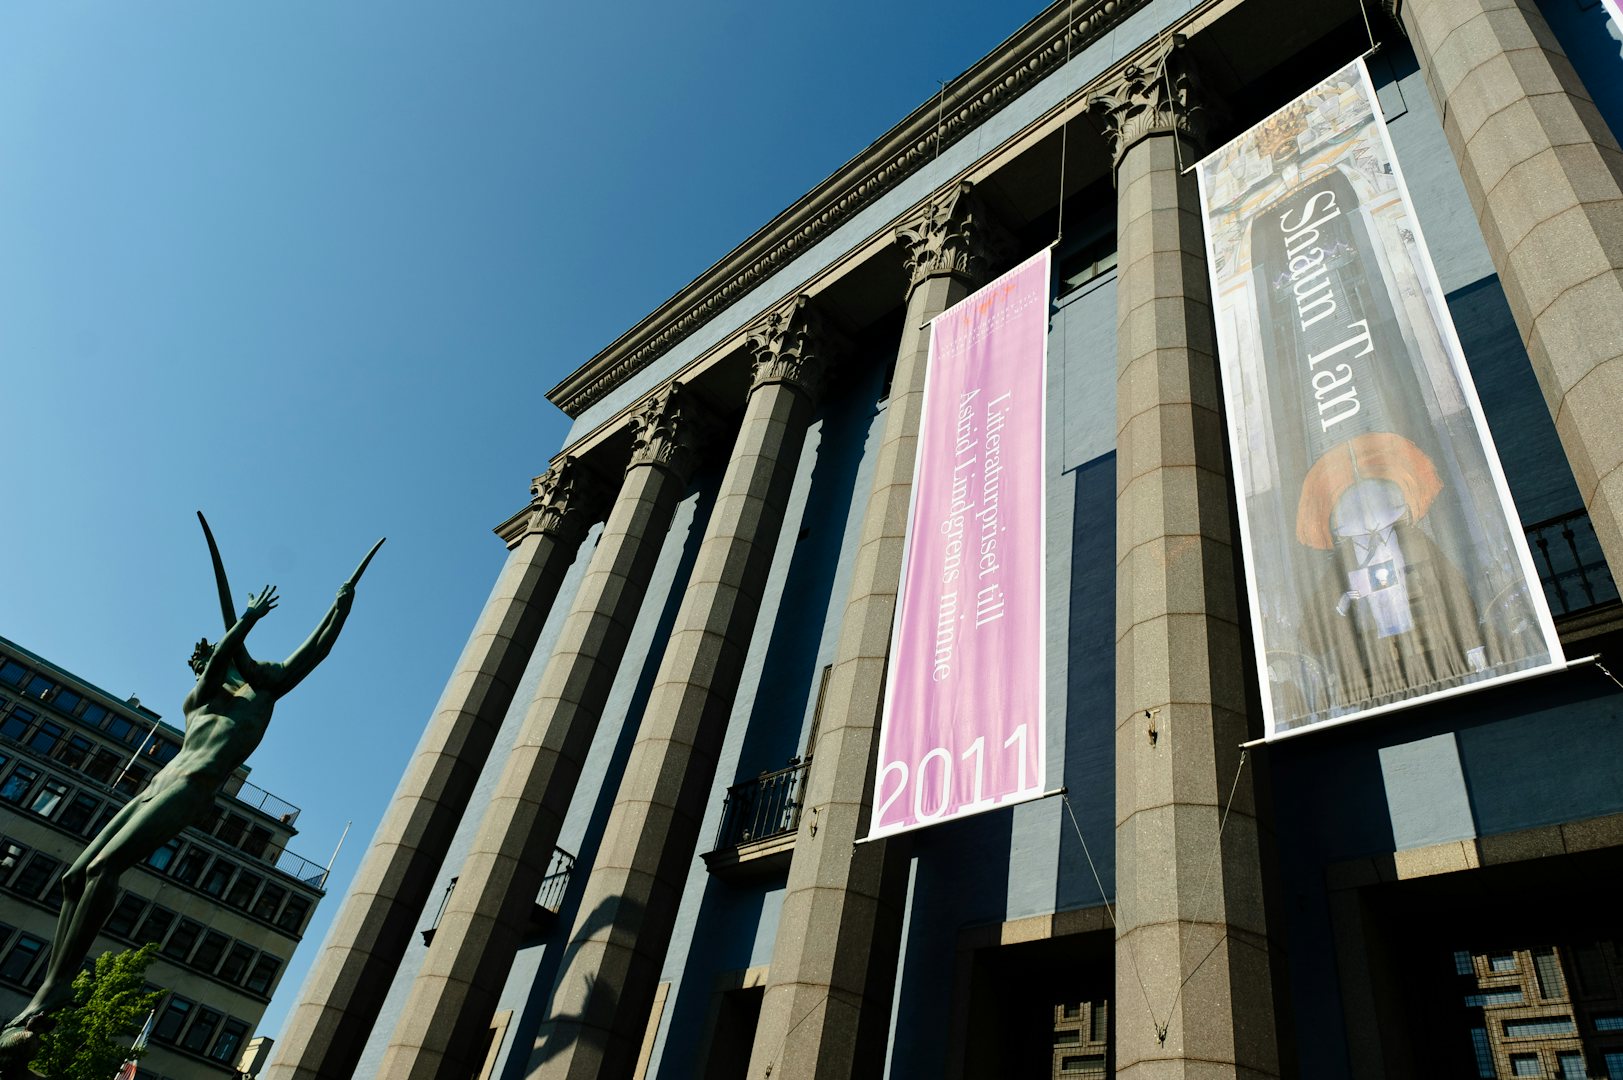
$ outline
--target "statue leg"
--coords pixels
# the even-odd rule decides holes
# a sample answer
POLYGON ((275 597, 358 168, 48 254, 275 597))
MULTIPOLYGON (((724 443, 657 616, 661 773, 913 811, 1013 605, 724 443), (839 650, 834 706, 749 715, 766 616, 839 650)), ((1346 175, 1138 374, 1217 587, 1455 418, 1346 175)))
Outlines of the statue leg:
POLYGON ((107 917, 116 905, 121 872, 141 861, 196 818, 200 806, 209 803, 213 792, 182 779, 160 791, 147 793, 121 810, 64 873, 62 879, 64 899, 45 977, 35 996, 7 1027, 21 1027, 33 1016, 53 1011, 71 1002, 73 980, 107 917))

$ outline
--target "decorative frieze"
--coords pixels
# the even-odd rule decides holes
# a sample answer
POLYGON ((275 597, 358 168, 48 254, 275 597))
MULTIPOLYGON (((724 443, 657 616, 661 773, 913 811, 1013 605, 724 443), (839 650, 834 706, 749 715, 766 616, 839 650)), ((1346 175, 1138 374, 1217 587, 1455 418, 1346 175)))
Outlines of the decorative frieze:
POLYGON ((794 387, 815 403, 820 396, 829 363, 848 346, 845 337, 807 296, 799 294, 765 315, 748 333, 746 343, 752 358, 751 390, 770 383, 784 383, 794 387))
POLYGON ((673 382, 662 387, 636 408, 631 417, 632 450, 627 469, 643 465, 663 467, 686 480, 697 461, 705 421, 703 408, 683 384, 673 382))
POLYGON ((1007 234, 993 221, 969 181, 961 181, 934 198, 896 230, 896 240, 904 249, 911 290, 930 277, 943 274, 956 275, 975 285, 986 279, 988 270, 1010 246, 1007 234))
POLYGON ((1111 148, 1114 164, 1118 166, 1127 150, 1147 136, 1158 134, 1178 134, 1198 148, 1203 142, 1209 116, 1201 95, 1185 34, 1172 34, 1129 62, 1086 100, 1084 108, 1094 117, 1111 148))

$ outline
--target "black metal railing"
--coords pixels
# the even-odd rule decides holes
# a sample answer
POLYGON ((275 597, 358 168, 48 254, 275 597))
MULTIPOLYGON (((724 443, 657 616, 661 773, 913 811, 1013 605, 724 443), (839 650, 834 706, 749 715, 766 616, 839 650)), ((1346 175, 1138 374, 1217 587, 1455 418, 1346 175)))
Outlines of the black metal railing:
POLYGON ((1588 514, 1581 510, 1525 526, 1533 559, 1553 614, 1565 616, 1619 600, 1619 592, 1603 554, 1588 514))
POLYGON ((555 914, 559 912, 576 860, 576 856, 559 848, 555 848, 536 899, 536 905, 555 914))
POLYGON ((794 832, 799 824, 805 780, 811 761, 809 756, 803 760, 794 758, 784 769, 763 773, 754 779, 730 786, 726 797, 714 849, 720 851, 794 832))

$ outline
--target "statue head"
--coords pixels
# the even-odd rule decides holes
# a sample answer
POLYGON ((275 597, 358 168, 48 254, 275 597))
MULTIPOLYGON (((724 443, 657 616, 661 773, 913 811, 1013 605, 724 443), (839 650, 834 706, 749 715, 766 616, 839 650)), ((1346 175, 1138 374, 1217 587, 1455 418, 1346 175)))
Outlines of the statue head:
POLYGON ((214 646, 204 637, 198 641, 190 658, 188 664, 195 674, 201 675, 203 670, 214 650, 214 646))

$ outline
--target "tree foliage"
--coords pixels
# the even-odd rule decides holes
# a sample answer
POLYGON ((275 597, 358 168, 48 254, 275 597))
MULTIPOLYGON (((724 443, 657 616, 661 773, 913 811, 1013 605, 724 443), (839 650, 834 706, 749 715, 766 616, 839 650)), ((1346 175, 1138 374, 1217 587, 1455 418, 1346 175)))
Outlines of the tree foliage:
POLYGON ((39 1037, 39 1049, 30 1067, 53 1080, 108 1080, 131 1054, 128 1039, 136 1034, 163 994, 145 991, 145 972, 157 949, 156 943, 118 953, 106 952, 95 959, 94 972, 80 971, 73 983, 74 1003, 56 1015, 56 1027, 39 1037))

